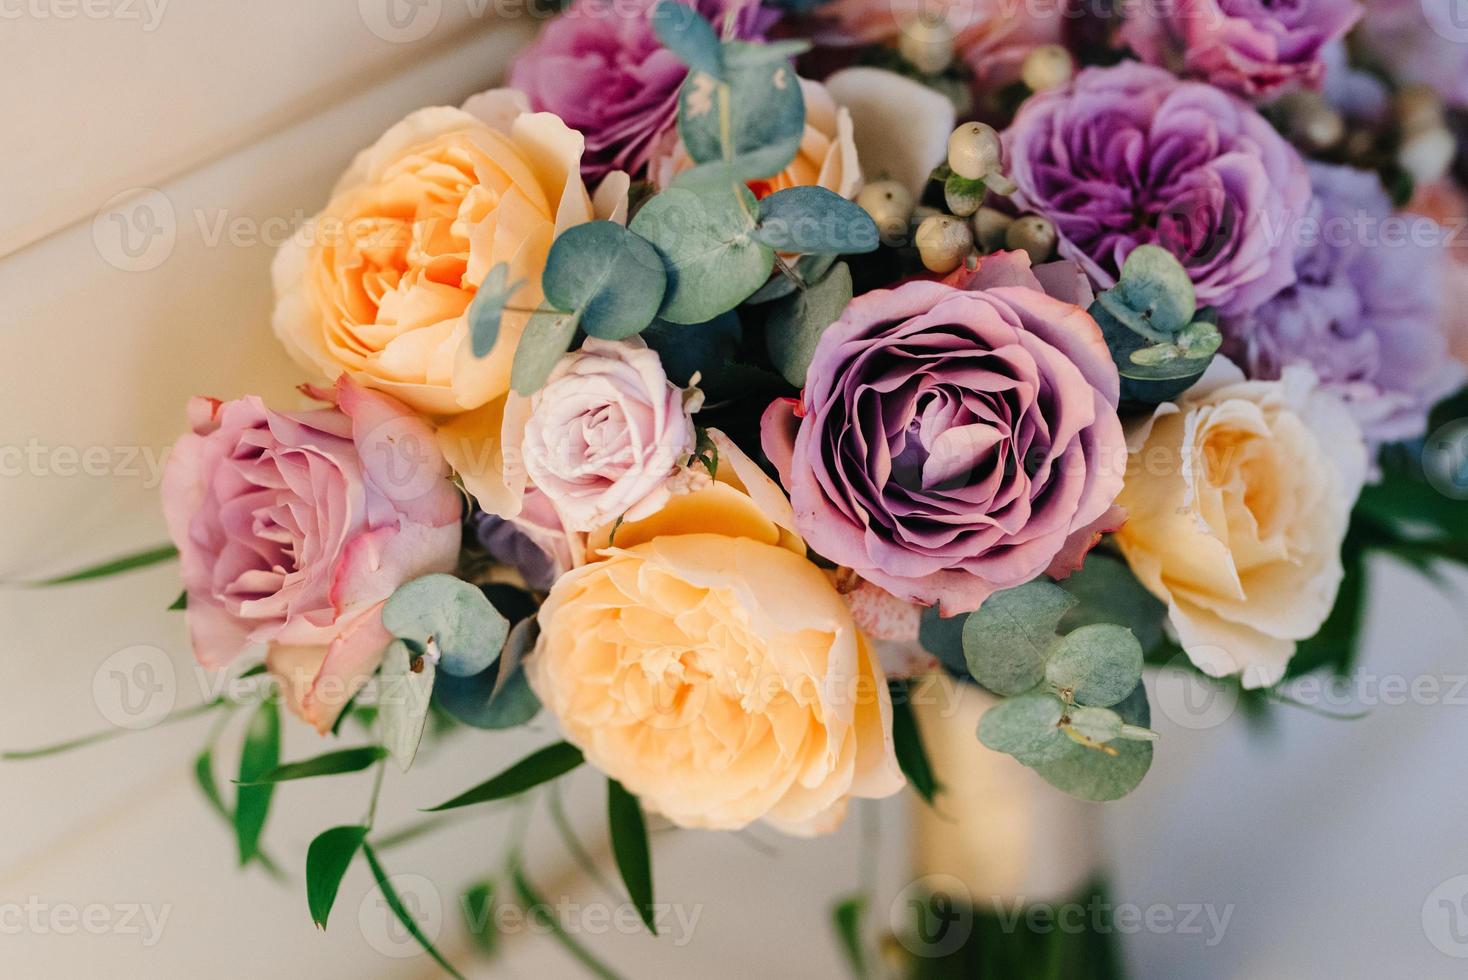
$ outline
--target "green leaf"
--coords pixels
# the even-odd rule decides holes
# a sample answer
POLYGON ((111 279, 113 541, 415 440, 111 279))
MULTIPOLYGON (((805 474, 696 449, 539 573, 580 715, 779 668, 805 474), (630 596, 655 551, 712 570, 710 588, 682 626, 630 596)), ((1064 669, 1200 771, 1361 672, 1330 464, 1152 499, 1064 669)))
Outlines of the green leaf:
POLYGON ((941 787, 932 770, 910 700, 909 686, 905 680, 891 683, 892 727, 895 754, 900 768, 916 792, 931 806, 941 787))
MULTIPOLYGON (((45 758, 111 740, 125 735, 134 734, 137 730, 113 727, 59 743, 33 749, 0 751, 0 761, 26 761, 45 758)), ((158 721, 158 725, 173 723, 202 715, 229 704, 226 700, 214 700, 177 711, 158 721)))
POLYGON ((273 697, 263 701, 252 716, 246 731, 238 772, 238 788, 234 817, 240 865, 248 863, 258 852, 260 839, 269 813, 274 790, 274 783, 258 784, 262 777, 274 770, 279 763, 280 745, 280 720, 278 704, 273 697))
POLYGON ((490 270, 477 292, 467 314, 473 354, 476 358, 483 358, 491 352, 498 340, 503 314, 515 293, 525 285, 524 281, 509 282, 509 266, 505 263, 499 263, 490 270))
POLYGON ((344 876, 356 854, 365 841, 369 829, 364 826, 339 826, 320 833, 309 845, 306 861, 306 881, 308 905, 312 919, 318 928, 324 930, 344 876))
POLYGON ((742 326, 736 313, 728 311, 709 321, 696 324, 677 324, 659 319, 642 332, 641 337, 660 357, 669 380, 682 387, 688 386, 695 374, 700 374, 705 382, 735 359, 742 336, 742 326))
POLYGON ((650 852, 645 822, 639 801, 616 780, 608 779, 608 792, 607 805, 611 844, 616 863, 631 900, 651 935, 657 936, 654 907, 650 852))
POLYGON ((695 191, 674 186, 652 198, 633 218, 632 230, 650 242, 661 255, 668 273, 668 288, 659 316, 674 323, 706 322, 734 308, 764 284, 774 263, 774 250, 752 238, 756 200, 746 187, 730 185, 695 191))
POLYGON ((562 356, 569 350, 577 330, 577 316, 573 313, 564 313, 542 310, 531 315, 515 353, 511 371, 511 384, 514 392, 529 397, 543 386, 562 356))
POLYGON ((712 26, 692 5, 665 0, 654 8, 651 18, 654 31, 659 41, 693 71, 702 72, 716 79, 723 75, 723 64, 721 44, 712 26))
POLYGON ((252 782, 238 784, 242 786, 257 786, 303 779, 361 772, 385 757, 386 752, 381 746, 363 746, 329 752, 303 761, 276 766, 252 782))
POLYGON ((178 554, 176 547, 169 544, 130 554, 58 576, 41 580, 0 582, 4 586, 22 588, 43 588, 70 584, 108 577, 158 564, 176 558, 178 554))
POLYGON ((1124 262, 1116 286, 1097 297, 1108 311, 1119 319, 1130 329, 1155 341, 1168 340, 1193 320, 1196 309, 1195 291, 1189 273, 1169 251, 1157 245, 1140 245, 1130 252, 1124 262))
POLYGON ((444 672, 461 678, 479 674, 498 658, 509 631, 509 624, 479 588, 452 575, 434 574, 419 578, 398 588, 382 608, 382 623, 391 635, 415 644, 420 650, 427 649, 430 639, 439 652, 438 666, 444 672))
POLYGON ((548 257, 542 280, 546 299, 560 310, 577 313, 580 327, 590 336, 614 341, 639 333, 653 321, 662 302, 667 280, 662 260, 654 247, 621 225, 610 221, 594 221, 571 227, 557 237, 548 257))
POLYGON ((540 702, 530 687, 523 668, 513 669, 506 680, 500 681, 501 672, 507 670, 502 659, 479 676, 463 679, 441 674, 435 688, 435 698, 442 707, 457 720, 472 727, 487 730, 503 730, 524 725, 534 718, 541 708, 540 702))
POLYGON ((832 921, 849 969, 853 977, 862 980, 870 975, 861 934, 862 917, 867 910, 867 896, 858 894, 846 898, 836 903, 832 910, 832 921))
MULTIPOLYGON (((210 807, 224 822, 233 826, 234 820, 233 813, 221 794, 213 771, 213 753, 211 747, 206 747, 195 759, 193 770, 195 780, 210 807)), ((279 868, 263 849, 257 847, 254 859, 270 876, 280 879, 285 877, 279 868)))
POLYGON ((443 957, 424 933, 400 899, 392 885, 386 872, 379 862, 371 845, 363 841, 361 846, 380 891, 393 914, 420 946, 440 967, 457 980, 464 980, 461 974, 443 957))
POLYGON ((1034 692, 1002 700, 988 709, 981 718, 978 733, 980 741, 989 748, 1012 755, 1021 762, 1031 766, 1062 757, 1073 743, 1059 728, 1065 707, 1058 697, 1046 692, 1034 692))
POLYGON ((731 41, 722 46, 724 61, 723 82, 710 73, 691 71, 679 94, 678 130, 691 159, 700 164, 721 161, 730 162, 740 180, 753 180, 777 174, 795 158, 804 131, 805 115, 804 99, 794 68, 785 58, 771 58, 759 45, 731 41))
POLYGON ((178 597, 167 607, 168 611, 182 611, 187 609, 187 591, 181 591, 178 597))
POLYGON ((773 193, 759 202, 758 223, 753 235, 756 239, 782 252, 808 254, 852 254, 874 251, 879 245, 879 235, 874 220, 860 206, 823 187, 808 185, 792 187, 773 193))
POLYGON ((851 272, 845 263, 838 263, 822 281, 779 302, 772 307, 767 324, 766 342, 772 361, 787 381, 798 388, 804 386, 806 375, 818 343, 825 330, 840 317, 854 294, 851 272))
POLYGON ((1060 585, 1078 600, 1078 604, 1060 621, 1060 633, 1068 632, 1081 626, 1103 623, 1113 623, 1130 629, 1145 651, 1152 650, 1164 638, 1163 626, 1167 613, 1166 606, 1143 586, 1124 561, 1093 551, 1086 559, 1082 568, 1065 579, 1060 585))
POLYGON ((943 617, 935 606, 923 609, 920 621, 919 642, 923 648, 937 658, 948 669, 960 675, 968 671, 963 644, 963 635, 967 616, 943 617))
POLYGON ((539 750, 494 777, 466 792, 438 806, 430 808, 428 812, 437 812, 480 803, 500 800, 515 796, 573 770, 585 760, 582 752, 568 743, 560 742, 539 750))
POLYGON ((837 261, 838 256, 830 253, 801 255, 796 261, 793 268, 794 277, 783 274, 774 276, 745 302, 752 305, 767 303, 790 295, 797 289, 820 281, 837 261))
MULTIPOLYGON (((1056 788, 1082 799, 1106 803, 1124 797, 1139 785, 1149 768, 1153 757, 1152 741, 1122 739, 1107 745, 1110 753, 1087 747, 1066 738, 1061 751, 1056 758, 1032 764, 1038 774, 1056 788)), ((1113 709, 1127 724, 1141 729, 1150 726, 1150 714, 1144 687, 1139 683, 1129 697, 1113 709)))
POLYGON ((1135 689, 1141 678, 1143 655, 1140 644, 1130 630, 1110 624, 1096 624, 1076 629, 1055 644, 1044 669, 1046 679, 1058 689, 1071 691, 1076 702, 1090 707, 1109 707, 1122 701, 1135 689))
POLYGON ((1077 601, 1064 590, 1048 580, 1037 579, 1018 587, 994 593, 969 617, 963 628, 963 647, 968 670, 980 684, 994 693, 1006 696, 1018 695, 1031 689, 1044 677, 1045 656, 1055 638, 1057 624, 1077 601))
POLYGON ((499 950, 499 936, 494 921, 495 897, 495 882, 483 881, 469 888, 463 896, 461 907, 466 928, 481 953, 488 958, 494 956, 499 950))
POLYGON ((408 771, 416 756, 425 726, 438 671, 430 658, 417 656, 405 641, 398 639, 389 645, 384 654, 379 679, 379 716, 382 722, 383 739, 388 751, 402 772, 408 771))
POLYGON ((512 868, 511 876, 517 895, 527 914, 541 923, 565 950, 577 960, 588 972, 602 980, 620 980, 619 975, 600 961, 570 935, 556 917, 553 906, 542 898, 525 874, 522 868, 517 865, 512 868))
POLYGON ((1094 742, 1104 744, 1121 737, 1124 724, 1119 714, 1108 708, 1099 708, 1079 706, 1069 712, 1069 724, 1077 733, 1094 742))

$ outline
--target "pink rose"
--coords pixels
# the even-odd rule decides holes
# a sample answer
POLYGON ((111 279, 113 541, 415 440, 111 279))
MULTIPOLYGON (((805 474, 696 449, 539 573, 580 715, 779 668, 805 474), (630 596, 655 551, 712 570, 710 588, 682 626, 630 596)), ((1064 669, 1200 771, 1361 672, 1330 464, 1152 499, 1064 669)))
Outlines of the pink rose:
POLYGON ((569 532, 590 531, 622 517, 636 521, 659 509, 671 494, 670 486, 697 445, 692 415, 703 398, 697 389, 682 390, 668 381, 658 355, 639 340, 618 342, 588 338, 581 349, 563 358, 542 389, 529 399, 513 395, 506 407, 503 432, 507 484, 512 487, 534 486, 555 506, 569 532))
POLYGON ((430 427, 394 398, 362 388, 344 376, 333 390, 303 389, 332 407, 292 414, 270 411, 255 395, 228 402, 196 397, 189 408, 192 431, 177 441, 165 472, 162 503, 171 535, 180 552, 190 634, 196 657, 205 667, 223 667, 255 644, 269 645, 268 660, 293 710, 323 733, 375 670, 390 639, 380 623, 380 607, 400 584, 428 573, 452 571, 459 548, 461 503, 430 427))

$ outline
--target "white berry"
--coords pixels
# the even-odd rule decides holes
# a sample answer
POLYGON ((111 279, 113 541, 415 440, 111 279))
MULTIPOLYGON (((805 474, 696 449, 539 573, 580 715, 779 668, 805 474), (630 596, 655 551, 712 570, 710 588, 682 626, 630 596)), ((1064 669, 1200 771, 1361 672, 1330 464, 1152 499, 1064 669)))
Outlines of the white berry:
POLYGON ((1021 76, 1025 85, 1033 91, 1041 92, 1060 87, 1068 83, 1074 74, 1074 62, 1071 55, 1063 46, 1056 44, 1046 44, 1036 48, 1027 55, 1022 65, 1021 76))
POLYGON ((856 203, 867 212, 877 226, 883 239, 888 242, 900 239, 906 234, 914 203, 912 193, 901 183, 891 180, 880 180, 866 184, 857 196, 856 203))
POLYGON ((976 241, 981 251, 989 253, 1005 248, 1007 232, 1015 220, 1012 216, 991 207, 982 207, 974 215, 972 221, 976 241))
POLYGON ((960 126, 953 131, 948 140, 948 163, 950 168, 961 177, 972 180, 978 180, 1000 171, 1002 166, 1002 150, 999 135, 992 127, 978 122, 971 122, 960 126))
POLYGON ((944 18, 920 14, 903 25, 898 42, 898 49, 903 58, 925 75, 935 75, 944 71, 952 64, 955 51, 955 31, 944 18))
POLYGON ((941 274, 945 274, 954 270, 968 257, 973 245, 973 238, 967 222, 950 215, 937 214, 925 218, 917 229, 915 240, 923 264, 930 271, 941 274))
POLYGON ((1046 219, 1037 215, 1029 214, 1016 219, 1006 230, 1005 243, 1008 248, 1025 251, 1029 256, 1033 266, 1047 261, 1053 257, 1058 239, 1058 234, 1053 224, 1046 219))

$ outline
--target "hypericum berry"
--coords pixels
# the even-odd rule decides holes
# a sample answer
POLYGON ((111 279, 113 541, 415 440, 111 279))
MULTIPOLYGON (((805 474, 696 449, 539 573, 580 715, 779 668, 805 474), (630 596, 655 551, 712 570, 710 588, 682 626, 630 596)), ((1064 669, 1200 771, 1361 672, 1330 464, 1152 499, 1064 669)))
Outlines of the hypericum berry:
POLYGON ((942 16, 919 14, 904 25, 899 36, 898 49, 903 58, 924 74, 935 75, 944 71, 952 64, 955 51, 955 31, 942 16))
POLYGON ((975 238, 980 250, 986 254, 1005 248, 1007 231, 1015 220, 1012 216, 991 207, 981 207, 974 215, 972 221, 975 238))
POLYGON ((980 180, 1000 171, 1002 167, 1002 150, 999 134, 990 126, 977 122, 970 122, 960 126, 953 131, 948 140, 948 163, 953 172, 968 180, 980 180))
POLYGON ((894 180, 880 180, 866 184, 856 197, 856 203, 867 212, 877 226, 884 241, 899 240, 905 236, 914 206, 913 196, 906 186, 894 180))
POLYGON ((1423 84, 1409 84, 1398 91, 1394 98, 1396 113, 1402 132, 1409 134, 1414 134, 1442 126, 1444 122, 1444 112, 1441 99, 1433 89, 1423 84))
POLYGON ((927 269, 938 274, 945 274, 954 270, 966 259, 973 247, 973 237, 967 222, 951 215, 937 214, 925 218, 917 229, 915 240, 922 262, 927 269))
POLYGON ((1005 243, 1007 248, 1025 251, 1029 256, 1033 266, 1048 261, 1054 255, 1058 239, 1057 231, 1050 221, 1038 215, 1028 214, 1016 219, 1006 230, 1005 243))
POLYGON ((1447 175, 1457 154, 1457 145, 1453 135, 1444 125, 1438 125, 1408 135, 1398 151, 1397 162, 1413 179, 1418 186, 1434 183, 1447 175))
POLYGON ((1021 78, 1025 85, 1033 91, 1041 92, 1060 87, 1068 83, 1073 76, 1075 67, 1073 58, 1067 49, 1057 44, 1046 44, 1035 48, 1024 59, 1021 70, 1021 78))

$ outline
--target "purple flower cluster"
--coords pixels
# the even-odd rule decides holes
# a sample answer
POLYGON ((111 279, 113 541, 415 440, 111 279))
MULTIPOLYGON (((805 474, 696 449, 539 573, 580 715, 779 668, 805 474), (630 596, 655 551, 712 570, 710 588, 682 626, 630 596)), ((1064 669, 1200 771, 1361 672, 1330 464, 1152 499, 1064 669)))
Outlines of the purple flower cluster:
POLYGON ((1134 62, 1083 70, 1069 86, 1029 98, 1003 136, 1007 164, 1018 189, 1016 203, 1049 219, 1060 233, 1060 254, 1079 263, 1099 287, 1111 287, 1126 256, 1139 244, 1155 243, 1171 251, 1189 271, 1199 302, 1235 316, 1256 308, 1294 281, 1290 243, 1279 231, 1303 217, 1310 200, 1309 178, 1298 154, 1258 113, 1237 98, 1205 83, 1180 81, 1162 69, 1134 62))
MULTIPOLYGON (((564 14, 548 23, 536 41, 519 55, 511 70, 510 85, 527 94, 533 110, 552 112, 585 137, 586 147, 582 160, 583 177, 593 181, 616 169, 638 178, 664 138, 676 125, 678 91, 687 75, 687 67, 656 38, 650 16, 658 0, 579 0, 564 14)), ((761 9, 758 0, 678 0, 694 7, 723 33, 727 23, 737 39, 761 38, 776 15, 761 9)))
POLYGON ((1430 407, 1464 381, 1461 368, 1449 356, 1441 328, 1443 254, 1440 228, 1428 219, 1396 215, 1375 174, 1346 167, 1312 164, 1309 170, 1314 192, 1312 210, 1295 239, 1297 281, 1251 314, 1225 324, 1229 352, 1255 378, 1276 379, 1289 364, 1306 364, 1348 403, 1369 442, 1376 444, 1416 437, 1424 432, 1430 407))

